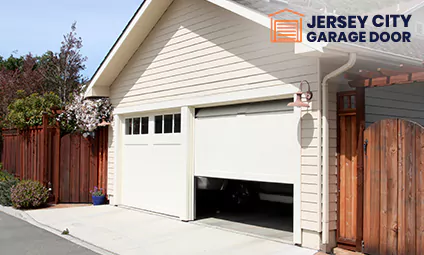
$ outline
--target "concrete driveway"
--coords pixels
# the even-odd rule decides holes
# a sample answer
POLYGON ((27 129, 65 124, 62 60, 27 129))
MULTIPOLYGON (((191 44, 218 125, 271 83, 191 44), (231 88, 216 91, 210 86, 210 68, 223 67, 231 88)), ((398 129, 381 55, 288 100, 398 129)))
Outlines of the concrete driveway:
POLYGON ((110 206, 82 207, 58 209, 48 209, 27 211, 28 215, 37 222, 60 231, 68 228, 72 236, 117 254, 137 254, 150 255, 157 254, 188 255, 192 254, 249 255, 275 255, 279 254, 302 255, 314 255, 315 251, 277 242, 192 223, 185 223, 175 219, 148 213, 110 206))

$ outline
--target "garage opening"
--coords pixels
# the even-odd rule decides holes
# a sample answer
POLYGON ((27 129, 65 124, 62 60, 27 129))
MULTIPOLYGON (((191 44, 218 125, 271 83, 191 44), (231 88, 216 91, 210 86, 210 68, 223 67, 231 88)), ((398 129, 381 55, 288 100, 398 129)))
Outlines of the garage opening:
POLYGON ((196 109, 195 122, 195 173, 197 186, 196 191, 196 212, 197 220, 206 224, 236 231, 244 232, 281 241, 293 242, 293 188, 296 177, 299 173, 299 151, 297 138, 298 126, 298 117, 294 114, 293 107, 286 106, 292 99, 274 100, 196 109))
POLYGON ((201 223, 212 226, 239 232, 243 232, 280 241, 293 243, 293 184, 288 184, 235 180, 216 178, 196 177, 196 220, 201 223))

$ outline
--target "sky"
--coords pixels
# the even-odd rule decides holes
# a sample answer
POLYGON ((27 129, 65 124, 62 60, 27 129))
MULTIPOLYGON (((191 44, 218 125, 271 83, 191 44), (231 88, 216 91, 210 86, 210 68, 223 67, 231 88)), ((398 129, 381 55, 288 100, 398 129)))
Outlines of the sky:
POLYGON ((83 40, 82 54, 88 57, 84 74, 87 78, 91 78, 95 71, 114 43, 143 0, 74 0, 70 1, 58 0, 0 0, 0 55, 6 57, 10 56, 15 51, 17 51, 16 56, 24 55, 30 52, 34 55, 40 55, 49 50, 58 52, 64 35, 70 31, 71 24, 75 21, 77 22, 77 33, 83 40))

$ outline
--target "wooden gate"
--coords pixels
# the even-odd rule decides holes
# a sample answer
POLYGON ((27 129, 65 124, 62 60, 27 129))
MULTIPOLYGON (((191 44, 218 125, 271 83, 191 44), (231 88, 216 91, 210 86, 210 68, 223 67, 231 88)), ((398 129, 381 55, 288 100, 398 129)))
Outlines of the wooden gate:
POLYGON ((365 163, 363 244, 365 253, 374 255, 381 254, 424 254, 424 128, 418 124, 406 120, 396 119, 390 119, 377 122, 368 127, 364 134, 364 157, 365 163))
POLYGON ((67 203, 87 203, 91 202, 91 197, 90 192, 95 186, 105 188, 107 184, 107 128, 99 128, 96 132, 94 138, 85 138, 79 134, 68 134, 61 138, 60 157, 60 188, 59 201, 67 203))

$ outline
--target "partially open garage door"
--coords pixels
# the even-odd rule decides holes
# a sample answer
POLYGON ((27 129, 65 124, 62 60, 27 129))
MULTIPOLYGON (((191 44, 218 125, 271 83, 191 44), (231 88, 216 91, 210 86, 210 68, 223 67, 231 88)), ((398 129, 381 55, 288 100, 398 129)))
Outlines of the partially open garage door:
POLYGON ((179 113, 177 114, 169 114, 149 116, 141 116, 133 118, 126 118, 125 123, 123 139, 123 149, 122 153, 123 161, 121 189, 122 193, 122 204, 129 206, 174 216, 178 216, 181 211, 181 203, 182 182, 184 174, 182 146, 181 145, 181 117, 179 113))
POLYGON ((195 130, 195 175, 198 176, 257 181, 285 183, 294 183, 297 169, 299 168, 298 143, 297 139, 298 121, 292 107, 286 105, 293 100, 290 99, 243 104, 198 109, 196 113, 195 130))

